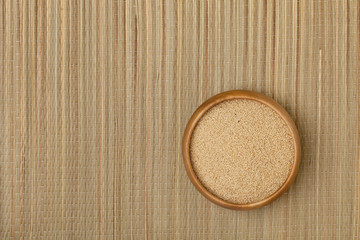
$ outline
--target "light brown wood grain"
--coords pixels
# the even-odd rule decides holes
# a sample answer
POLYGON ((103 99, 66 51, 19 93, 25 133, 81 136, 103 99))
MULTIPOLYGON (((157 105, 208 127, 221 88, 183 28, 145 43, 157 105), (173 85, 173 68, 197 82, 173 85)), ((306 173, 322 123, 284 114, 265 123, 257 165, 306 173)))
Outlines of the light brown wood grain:
POLYGON ((313 1, 307 0, 275 1, 195 1, 126 0, 118 1, 39 1, 3 0, 0 4, 0 239, 140 239, 308 239, 358 239, 360 235, 360 168, 359 139, 360 17, 358 1, 313 1), (297 178, 288 192, 266 207, 248 212, 240 212, 224 209, 212 203, 198 193, 187 178, 181 155, 181 140, 187 121, 201 103, 215 94, 231 89, 245 89, 259 92, 275 99, 290 113, 298 127, 302 145, 302 159, 297 178))

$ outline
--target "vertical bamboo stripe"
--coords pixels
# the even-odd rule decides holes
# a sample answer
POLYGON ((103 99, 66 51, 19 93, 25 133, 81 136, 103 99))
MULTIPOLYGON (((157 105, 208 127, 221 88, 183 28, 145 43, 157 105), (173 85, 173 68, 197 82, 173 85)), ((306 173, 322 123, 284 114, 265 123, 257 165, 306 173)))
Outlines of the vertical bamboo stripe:
POLYGON ((2 0, 0 6, 0 239, 263 239, 359 239, 360 213, 360 98, 360 17, 358 1, 312 1, 306 0, 274 1, 201 1, 197 0, 175 1, 156 0, 88 1, 2 0), (301 136, 303 156, 298 177, 288 192, 269 206, 249 212, 234 212, 219 207, 209 202, 196 191, 187 178, 182 162, 181 149, 182 134, 190 116, 201 103, 212 95, 229 89, 247 89, 260 92, 274 98, 287 109, 296 122, 301 136))

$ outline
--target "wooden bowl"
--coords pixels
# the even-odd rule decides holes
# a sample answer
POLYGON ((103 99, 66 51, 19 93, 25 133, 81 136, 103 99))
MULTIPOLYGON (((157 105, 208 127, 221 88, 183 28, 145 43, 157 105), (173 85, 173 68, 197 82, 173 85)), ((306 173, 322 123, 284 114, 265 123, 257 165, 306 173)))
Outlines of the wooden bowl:
POLYGON ((247 210, 259 208, 275 200, 288 189, 294 180, 298 171, 301 158, 301 147, 299 135, 295 123, 283 107, 269 97, 256 92, 241 90, 234 90, 221 93, 212 97, 203 103, 195 112, 190 119, 186 127, 184 134, 182 147, 183 159, 188 176, 199 192, 212 202, 226 208, 238 210, 247 210), (260 201, 246 204, 237 204, 225 201, 224 200, 209 192, 201 183, 193 169, 190 157, 190 143, 192 134, 198 122, 205 113, 208 110, 217 104, 223 101, 233 99, 244 99, 255 100, 268 106, 279 114, 288 126, 293 136, 294 141, 295 157, 291 171, 287 179, 281 187, 274 193, 268 197, 260 201))

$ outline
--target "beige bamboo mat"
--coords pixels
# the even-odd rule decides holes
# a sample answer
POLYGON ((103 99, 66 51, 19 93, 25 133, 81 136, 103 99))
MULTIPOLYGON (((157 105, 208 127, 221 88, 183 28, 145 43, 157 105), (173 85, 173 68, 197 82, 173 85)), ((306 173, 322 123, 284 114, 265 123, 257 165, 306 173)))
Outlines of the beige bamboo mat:
POLYGON ((360 161, 359 148, 360 84, 360 5, 359 1, 314 1, 308 0, 280 1, 129 1, 41 1, 3 0, 0 5, 0 239, 319 239, 360 239, 360 161), (248 89, 260 92, 272 97, 284 106, 294 118, 299 129, 303 147, 303 157, 298 177, 288 193, 264 208, 247 212, 230 211, 212 204, 198 193, 187 178, 182 162, 181 149, 182 134, 187 121, 197 106, 212 95, 231 89, 248 89))

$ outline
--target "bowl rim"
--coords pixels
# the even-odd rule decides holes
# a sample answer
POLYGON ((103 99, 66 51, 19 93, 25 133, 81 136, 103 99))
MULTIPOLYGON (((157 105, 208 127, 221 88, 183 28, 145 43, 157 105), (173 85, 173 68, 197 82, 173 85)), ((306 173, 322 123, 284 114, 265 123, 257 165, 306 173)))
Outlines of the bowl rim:
POLYGON ((270 203, 275 200, 285 192, 286 192, 294 180, 298 172, 301 159, 301 146, 300 139, 297 128, 292 118, 286 110, 278 103, 271 98, 257 92, 245 90, 232 90, 230 91, 222 92, 210 98, 200 105, 193 114, 188 122, 184 132, 182 144, 182 150, 183 160, 187 174, 193 184, 200 193, 212 202, 223 207, 236 210, 249 210, 262 207, 270 203), (264 199, 256 202, 245 204, 239 204, 228 202, 218 197, 207 190, 200 181, 193 169, 190 157, 190 143, 193 132, 198 122, 205 113, 211 108, 217 104, 227 100, 232 100, 235 99, 245 99, 254 100, 264 104, 272 109, 280 115, 289 128, 293 136, 294 141, 295 159, 290 174, 284 183, 276 192, 264 199))

